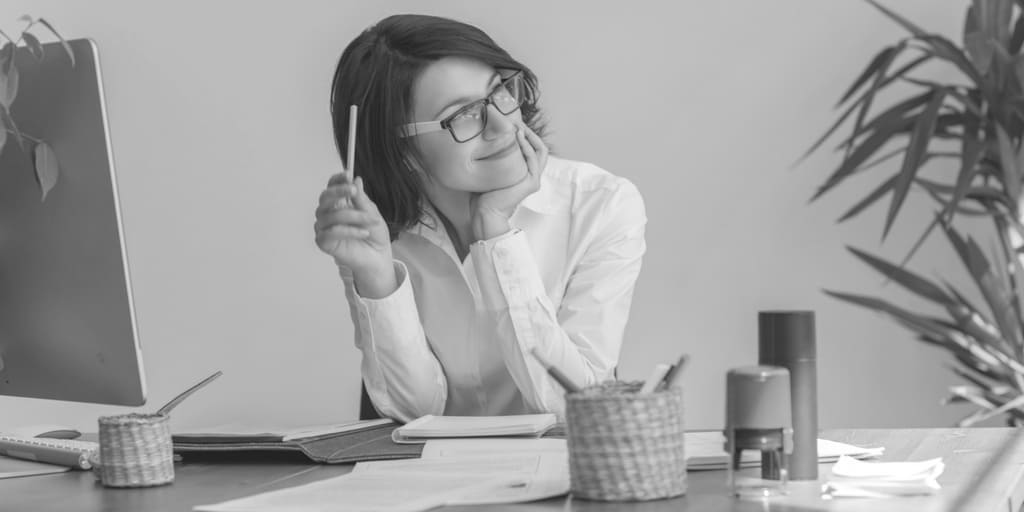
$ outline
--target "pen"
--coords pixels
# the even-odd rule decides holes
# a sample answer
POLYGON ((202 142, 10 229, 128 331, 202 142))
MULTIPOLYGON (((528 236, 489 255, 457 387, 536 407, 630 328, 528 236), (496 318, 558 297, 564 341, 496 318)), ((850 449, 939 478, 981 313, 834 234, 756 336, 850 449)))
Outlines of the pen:
MULTIPOLYGON (((354 173, 355 167, 354 163, 357 121, 357 116, 358 110, 357 105, 351 104, 349 110, 349 119, 346 166, 345 171, 346 181, 350 184, 354 184, 354 173)), ((348 197, 344 197, 335 203, 335 208, 348 207, 352 206, 351 201, 348 197)))
POLYGON ((671 369, 664 377, 660 385, 659 389, 668 389, 674 386, 678 381, 682 372, 683 368, 687 362, 689 357, 687 354, 683 354, 679 359, 676 364, 673 365, 671 369))
POLYGON ((649 393, 654 391, 659 385, 670 371, 672 367, 667 364, 662 363, 656 365, 654 369, 639 391, 639 393, 649 393))
POLYGON ((354 171, 355 167, 354 163, 355 153, 355 145, 357 122, 356 124, 358 109, 356 104, 350 105, 348 138, 347 151, 347 167, 346 172, 349 183, 354 180, 354 171))
POLYGON ((538 352, 535 346, 530 352, 533 356, 558 383, 568 392, 572 393, 579 392, 580 388, 571 380, 558 368, 543 358, 538 352))

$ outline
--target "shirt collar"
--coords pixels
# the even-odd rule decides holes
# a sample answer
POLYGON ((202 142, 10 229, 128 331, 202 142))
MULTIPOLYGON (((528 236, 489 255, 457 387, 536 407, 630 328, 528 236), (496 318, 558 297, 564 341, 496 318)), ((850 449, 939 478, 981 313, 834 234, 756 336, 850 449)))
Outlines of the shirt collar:
POLYGON ((541 184, 540 189, 527 197, 521 202, 520 207, 529 209, 537 213, 546 214, 552 213, 556 211, 559 200, 557 193, 557 185, 546 171, 541 177, 541 184))

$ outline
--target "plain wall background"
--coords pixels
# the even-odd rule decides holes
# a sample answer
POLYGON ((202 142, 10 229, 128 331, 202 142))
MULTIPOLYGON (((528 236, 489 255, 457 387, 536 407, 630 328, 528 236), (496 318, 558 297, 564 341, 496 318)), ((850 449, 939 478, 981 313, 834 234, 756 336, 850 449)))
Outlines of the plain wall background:
MULTIPOLYGON (((948 356, 920 343, 888 319, 827 298, 821 288, 882 295, 906 305, 919 305, 845 252, 847 243, 897 258, 905 253, 929 216, 930 203, 915 194, 889 240, 879 247, 883 208, 877 207, 853 222, 837 226, 833 221, 879 180, 861 180, 810 206, 806 201, 838 160, 821 152, 794 169, 789 167, 834 119, 832 105, 874 53, 904 32, 865 2, 801 0, 726 2, 539 2, 408 1, 172 2, 6 0, 0 7, 0 26, 10 34, 22 28, 16 17, 26 13, 50 19, 66 38, 91 37, 99 45, 131 272, 150 392, 149 411, 218 368, 226 375, 179 407, 173 415, 177 427, 228 422, 318 423, 356 418, 360 367, 342 287, 330 259, 317 251, 312 239, 313 207, 328 177, 341 169, 330 134, 327 91, 337 57, 357 32, 390 13, 415 12, 443 15, 478 25, 539 75, 554 147, 564 157, 592 162, 636 182, 648 205, 648 250, 621 356, 620 377, 642 379, 654 364, 692 354, 686 377, 687 424, 692 428, 714 428, 722 425, 725 370, 755 362, 758 309, 812 309, 817 312, 820 425, 824 427, 947 426, 969 410, 939 405, 954 377, 944 366, 948 356)), ((1 397, 0 424, 61 423, 95 431, 95 417, 126 408, 1 397)), ((910 0, 887 3, 921 25, 957 39, 967 1, 910 0)), ((935 238, 914 260, 913 269, 963 284, 965 276, 945 242, 935 238)))

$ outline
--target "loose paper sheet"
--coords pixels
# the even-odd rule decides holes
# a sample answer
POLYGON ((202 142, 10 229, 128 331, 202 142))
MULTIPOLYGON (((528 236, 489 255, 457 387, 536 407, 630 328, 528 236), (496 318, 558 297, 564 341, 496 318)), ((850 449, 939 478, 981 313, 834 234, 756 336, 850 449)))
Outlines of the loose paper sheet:
POLYGON ((403 473, 396 472, 382 473, 369 472, 364 474, 351 473, 317 482, 216 504, 196 506, 193 510, 209 512, 277 512, 285 510, 292 512, 417 512, 444 505, 455 498, 466 494, 493 492, 515 483, 514 479, 498 477, 491 475, 403 473))
POLYGON ((566 454, 552 453, 506 453, 496 458, 493 454, 386 461, 362 462, 357 464, 353 473, 372 473, 387 474, 392 472, 411 473, 449 474, 455 477, 462 474, 481 475, 489 474, 494 476, 514 478, 511 484, 497 490, 489 489, 484 492, 469 492, 451 500, 447 504, 458 505, 514 503, 538 500, 566 494, 570 486, 566 454))

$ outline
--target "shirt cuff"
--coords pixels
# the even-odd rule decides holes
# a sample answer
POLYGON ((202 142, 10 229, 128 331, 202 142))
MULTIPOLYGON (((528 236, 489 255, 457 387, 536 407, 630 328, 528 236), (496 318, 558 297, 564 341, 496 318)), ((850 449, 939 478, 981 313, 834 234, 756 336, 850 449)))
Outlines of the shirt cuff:
POLYGON ((525 305, 545 293, 543 284, 525 233, 516 229, 497 237, 472 244, 470 250, 473 260, 484 306, 489 310, 495 311, 525 305))
POLYGON ((409 339, 417 339, 420 335, 420 322, 413 292, 406 265, 398 260, 394 260, 394 268, 399 285, 390 295, 376 299, 366 298, 359 295, 353 283, 350 289, 355 302, 360 330, 364 339, 383 337, 400 340, 409 339))

